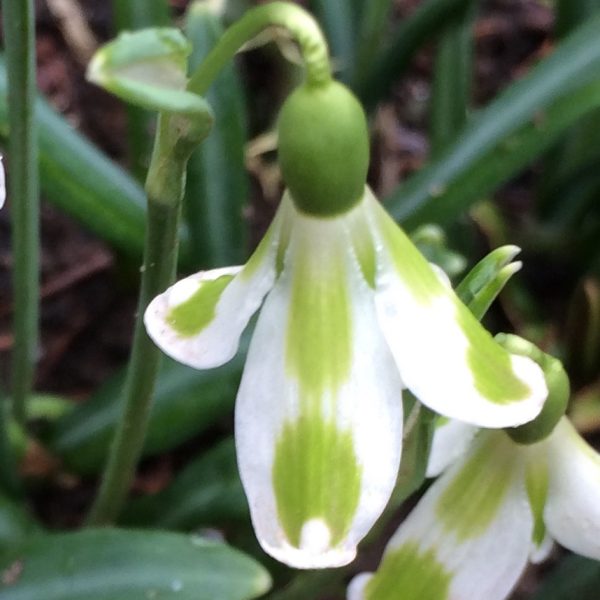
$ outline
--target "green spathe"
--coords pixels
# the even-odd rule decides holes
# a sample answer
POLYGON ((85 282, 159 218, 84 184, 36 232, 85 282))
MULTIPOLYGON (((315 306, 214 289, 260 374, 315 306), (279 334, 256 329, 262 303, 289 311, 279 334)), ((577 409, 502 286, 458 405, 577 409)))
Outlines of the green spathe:
POLYGON ((334 81, 328 81, 318 85, 305 84, 296 89, 286 100, 281 110, 278 123, 279 149, 279 160, 284 180, 298 209, 306 214, 322 216, 331 216, 346 212, 360 201, 363 194, 369 161, 369 140, 366 119, 360 103, 344 85, 334 81))
POLYGON ((215 317, 216 306, 223 291, 233 278, 233 275, 223 275, 216 279, 201 282, 200 287, 189 299, 171 309, 167 316, 167 322, 178 334, 184 337, 191 337, 200 333, 215 317))
POLYGON ((334 422, 326 421, 322 415, 316 411, 299 417, 297 421, 286 423, 277 442, 272 474, 278 514, 290 544, 300 548, 303 525, 313 519, 321 519, 329 529, 330 535, 329 545, 334 546, 342 540, 350 528, 360 497, 362 470, 358 462, 351 432, 339 430, 334 422))
POLYGON ((367 584, 364 593, 365 600, 445 600, 449 598, 449 591, 452 575, 437 560, 433 549, 423 552, 419 550, 417 543, 409 542, 402 545, 399 549, 388 551, 384 556, 383 562, 377 572, 367 584))

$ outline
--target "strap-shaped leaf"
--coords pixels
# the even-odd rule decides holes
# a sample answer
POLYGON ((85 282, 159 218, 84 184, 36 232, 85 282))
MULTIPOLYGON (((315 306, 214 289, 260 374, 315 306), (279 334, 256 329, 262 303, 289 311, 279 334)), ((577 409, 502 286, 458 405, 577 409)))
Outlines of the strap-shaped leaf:
POLYGON ((180 534, 109 529, 95 530, 91 529, 78 532, 35 536, 0 555, 0 570, 4 575, 0 584, 0 595, 3 600, 111 600, 146 600, 153 598, 180 600, 248 600, 264 593, 270 586, 270 578, 267 572, 252 559, 223 544, 180 534))
POLYGON ((597 35, 600 16, 590 20, 562 43, 552 55, 543 61, 525 78, 513 84, 475 117, 454 143, 434 162, 414 176, 392 194, 387 205, 393 215, 409 228, 428 221, 447 222, 522 169, 551 145, 568 127, 600 104, 600 84, 593 80, 600 66, 600 39, 597 35))

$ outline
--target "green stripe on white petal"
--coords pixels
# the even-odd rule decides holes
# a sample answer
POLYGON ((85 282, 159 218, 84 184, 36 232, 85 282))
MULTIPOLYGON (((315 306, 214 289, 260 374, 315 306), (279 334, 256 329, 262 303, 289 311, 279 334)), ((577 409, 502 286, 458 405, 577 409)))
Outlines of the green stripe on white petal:
POLYGON ((567 418, 563 417, 551 435, 545 442, 548 454, 548 462, 550 466, 548 495, 544 517, 549 534, 560 544, 581 555, 600 560, 600 455, 580 437, 567 418))
POLYGON ((236 446, 241 476, 249 501, 254 527, 262 547, 277 559, 297 568, 320 568, 340 566, 353 560, 357 545, 381 514, 392 492, 399 466, 402 432, 401 381, 386 343, 378 329, 371 291, 361 273, 350 244, 344 217, 322 220, 298 215, 294 216, 284 270, 266 300, 254 332, 236 404, 236 446))
POLYGON ((440 414, 485 427, 500 428, 528 422, 540 412, 548 391, 541 369, 530 359, 511 355, 497 344, 450 289, 446 287, 413 244, 367 191, 373 234, 378 244, 376 295, 379 322, 398 365, 403 382, 422 402, 440 414))
POLYGON ((237 351, 240 337, 252 316, 259 308, 264 297, 274 284, 277 271, 276 265, 282 231, 285 227, 289 208, 289 199, 284 198, 276 216, 267 233, 244 267, 230 267, 201 272, 179 281, 152 301, 145 312, 144 320, 148 334, 165 353, 178 361, 196 368, 211 368, 223 364, 232 358, 237 351))
POLYGON ((407 542, 395 551, 386 553, 376 575, 372 576, 358 576, 351 583, 348 593, 348 600, 384 600, 388 599, 409 600, 451 600, 450 589, 452 575, 436 558, 433 550, 421 551, 417 543, 407 542))
POLYGON ((436 426, 434 434, 426 472, 426 477, 437 477, 458 459, 465 454, 471 445, 478 428, 472 425, 458 420, 439 418, 439 422, 436 426))
POLYGON ((479 434, 472 451, 442 475, 429 489, 392 538, 385 552, 380 568, 365 586, 363 596, 357 597, 366 600, 447 600, 504 600, 517 582, 527 562, 533 525, 523 480, 523 469, 514 446, 503 433, 484 431, 479 434), (405 595, 403 588, 392 585, 398 574, 394 566, 397 561, 406 561, 408 556, 422 567, 413 569, 411 586, 427 585, 426 578, 433 577, 439 588, 430 595, 405 595), (496 502, 491 496, 500 492, 502 502, 496 502), (448 587, 441 586, 447 575, 450 579, 448 587), (369 590, 379 590, 376 595, 369 590))

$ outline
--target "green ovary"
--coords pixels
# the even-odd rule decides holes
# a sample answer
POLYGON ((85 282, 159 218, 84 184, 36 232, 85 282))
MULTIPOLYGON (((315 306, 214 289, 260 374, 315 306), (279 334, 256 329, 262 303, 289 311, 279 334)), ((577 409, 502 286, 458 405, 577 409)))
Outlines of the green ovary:
POLYGON ((285 424, 276 446, 272 475, 279 519, 291 545, 300 547, 302 529, 305 523, 312 519, 321 519, 331 532, 330 547, 334 546, 340 542, 349 530, 359 502, 362 474, 362 468, 358 463, 351 432, 338 430, 334 423, 325 421, 320 414, 300 416, 298 421, 285 424))
POLYGON ((416 543, 405 543, 400 549, 387 552, 380 567, 375 575, 367 583, 364 594, 365 600, 446 600, 449 596, 449 591, 452 575, 437 561, 434 550, 420 551, 416 543))
POLYGON ((216 307, 223 291, 233 278, 233 275, 224 275, 216 279, 201 282, 199 289, 186 301, 172 308, 166 318, 170 326, 181 336, 190 337, 198 334, 214 319, 216 307))

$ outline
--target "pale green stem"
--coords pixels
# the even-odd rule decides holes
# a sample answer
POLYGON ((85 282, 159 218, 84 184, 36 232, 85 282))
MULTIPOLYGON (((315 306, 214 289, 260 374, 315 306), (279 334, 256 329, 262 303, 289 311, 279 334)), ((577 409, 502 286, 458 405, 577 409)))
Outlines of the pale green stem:
POLYGON ((306 68, 306 80, 309 85, 318 85, 331 80, 331 70, 326 40, 314 19, 305 11, 296 5, 280 2, 271 2, 246 12, 241 19, 228 28, 212 51, 193 74, 188 85, 189 90, 203 96, 223 66, 230 61, 241 47, 268 27, 279 27, 287 30, 298 42, 306 68))
POLYGON ((11 393, 14 418, 21 424, 25 423, 27 398, 32 388, 38 341, 39 291, 39 208, 37 144, 37 133, 34 116, 35 84, 34 6, 33 0, 4 0, 2 4, 4 33, 7 59, 10 133, 8 143, 9 166, 8 193, 11 204, 13 266, 14 344, 12 354, 11 393))

